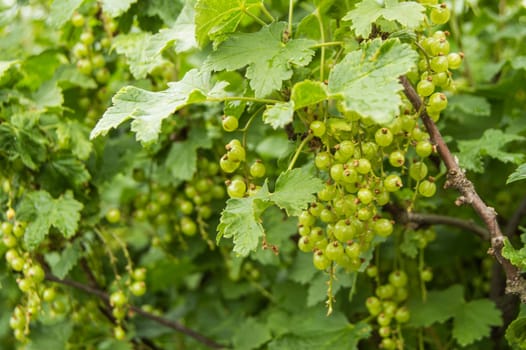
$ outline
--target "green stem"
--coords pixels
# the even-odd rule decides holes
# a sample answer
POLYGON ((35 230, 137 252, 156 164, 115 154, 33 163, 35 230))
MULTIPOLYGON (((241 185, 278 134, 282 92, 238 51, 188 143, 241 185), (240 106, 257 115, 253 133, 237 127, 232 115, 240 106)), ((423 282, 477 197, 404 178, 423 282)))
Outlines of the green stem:
POLYGON ((313 137, 312 133, 311 135, 310 133, 301 143, 295 153, 287 169, 287 171, 289 171, 293 168, 296 161, 303 148, 313 137))
MULTIPOLYGON (((425 284, 425 282, 420 276, 420 284, 422 296, 422 299, 425 303, 427 300, 427 292, 425 284)), ((424 268, 424 249, 422 249, 420 250, 419 259, 419 269, 420 275, 424 268)))
POLYGON ((246 9, 243 10, 243 11, 245 15, 249 16, 250 17, 256 21, 258 23, 263 26, 267 26, 268 24, 258 17, 251 13, 246 9))
POLYGON ((288 23, 288 27, 287 29, 289 37, 292 37, 292 24, 293 16, 294 0, 289 0, 289 4, 288 23))
POLYGON ((260 8, 262 11, 267 17, 271 22, 275 22, 276 19, 272 16, 272 15, 267 9, 264 4, 265 3, 261 3, 260 6, 260 8))
MULTIPOLYGON (((322 48, 330 46, 340 46, 344 45, 344 42, 342 41, 334 41, 330 42, 324 42, 312 45, 310 48, 322 48)), ((322 42, 324 39, 324 37, 322 37, 322 42)), ((325 35, 323 34, 322 34, 323 36, 325 35)))
POLYGON ((319 11, 317 8, 316 13, 316 17, 317 17, 320 29, 320 34, 322 43, 321 44, 320 49, 321 47, 320 68, 320 81, 324 82, 324 74, 325 56, 325 52, 326 48, 325 43, 325 33, 322 19, 319 13, 319 11))
POLYGON ((252 97, 242 96, 230 96, 226 97, 217 98, 213 97, 208 97, 207 100, 209 102, 214 102, 235 101, 241 101, 256 102, 270 104, 274 104, 282 102, 282 101, 270 99, 264 99, 252 97))

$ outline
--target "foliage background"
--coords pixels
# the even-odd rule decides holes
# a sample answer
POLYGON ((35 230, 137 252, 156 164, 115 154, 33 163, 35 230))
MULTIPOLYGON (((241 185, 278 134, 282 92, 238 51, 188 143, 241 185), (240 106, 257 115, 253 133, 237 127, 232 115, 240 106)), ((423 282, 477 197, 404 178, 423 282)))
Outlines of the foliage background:
MULTIPOLYGON (((5 1, 0 3, 0 170, 2 178, 2 212, 15 207, 17 220, 29 222, 19 247, 49 272, 44 286, 55 286, 59 296, 51 303, 43 302, 38 316, 31 322, 29 343, 16 343, 9 325, 11 312, 0 314, 0 342, 5 348, 50 349, 198 349, 207 347, 188 334, 191 329, 222 345, 239 349, 326 349, 377 348, 380 338, 363 301, 374 293, 375 281, 363 274, 338 270, 333 278, 334 312, 326 317, 327 274, 313 268, 311 255, 297 251, 297 217, 301 207, 310 201, 321 183, 306 172, 278 180, 302 140, 292 140, 283 128, 292 118, 293 107, 284 103, 263 113, 264 104, 245 106, 221 93, 263 99, 276 88, 289 92, 294 84, 319 75, 325 78, 342 57, 334 47, 309 49, 318 42, 341 41, 344 53, 360 49, 359 33, 367 33, 371 21, 360 28, 354 20, 341 21, 360 1, 297 1, 289 19, 289 1, 93 1, 89 0, 5 1), (246 140, 248 164, 257 158, 264 160, 274 205, 266 210, 253 232, 280 250, 278 256, 270 250, 253 249, 254 239, 234 245, 225 232, 218 246, 214 241, 226 195, 206 196, 215 186, 223 187, 224 175, 217 168, 226 144, 234 137, 246 140), (131 310, 127 315, 125 340, 113 337, 115 325, 105 298, 116 290, 129 288, 130 271, 138 266, 147 268, 147 294, 129 300, 151 317, 144 317, 131 310), (181 235, 181 202, 190 200, 198 209, 191 215, 199 227, 196 236, 181 235), (220 126, 223 113, 234 114, 249 131, 225 133, 220 126), (291 22, 295 47, 281 47, 282 31, 291 22), (260 3, 279 21, 262 35, 260 21, 269 21, 260 3), (110 224, 105 215, 113 208, 120 208, 122 220, 110 224), (102 295, 64 283, 63 277, 107 294, 102 295), (206 77, 191 69, 204 67, 219 72, 206 77), (79 12, 86 22, 76 27, 70 19, 79 12), (231 32, 257 33, 253 37, 231 36, 231 32), (270 71, 262 64, 270 57, 276 59, 270 71), (162 328, 155 315, 173 323, 162 328), (327 62, 320 62, 320 50, 327 50, 327 62), (104 113, 108 124, 96 124, 104 113)), ((466 54, 463 66, 455 75, 455 88, 448 92, 449 105, 437 125, 483 199, 498 212, 498 221, 516 249, 508 245, 507 256, 524 271, 526 255, 520 237, 526 205, 524 192, 526 116, 526 8, 522 1, 456 0, 447 2, 453 12, 450 22, 440 29, 449 30, 451 47, 466 54)), ((406 348, 454 349, 524 348, 526 308, 511 296, 504 296, 502 270, 486 253, 490 244, 464 229, 448 225, 420 225, 419 230, 434 230, 437 238, 421 250, 402 222, 393 237, 378 247, 374 258, 382 279, 401 264, 409 275, 411 321, 402 327, 406 348), (423 264, 433 269, 435 278, 422 291, 418 276, 423 264)), ((437 213, 480 223, 470 207, 455 207, 456 193, 442 189, 445 170, 434 157, 439 191, 434 198, 418 201, 415 209, 422 213, 437 213)), ((0 267, 2 310, 12 310, 30 299, 16 286, 19 275, 3 263, 0 267)), ((243 202, 241 214, 231 219, 234 225, 250 228, 254 220, 241 220, 264 210, 261 198, 254 200, 249 211, 243 202)), ((372 92, 383 98, 382 91, 350 92, 348 98, 372 110, 372 92)), ((410 71, 411 59, 404 53, 396 58, 394 77, 410 71)), ((411 27, 411 17, 399 10, 394 19, 403 30, 411 27)), ((312 153, 302 152, 297 163, 312 171, 312 153)), ((399 108, 386 97, 381 107, 386 116, 399 108)))

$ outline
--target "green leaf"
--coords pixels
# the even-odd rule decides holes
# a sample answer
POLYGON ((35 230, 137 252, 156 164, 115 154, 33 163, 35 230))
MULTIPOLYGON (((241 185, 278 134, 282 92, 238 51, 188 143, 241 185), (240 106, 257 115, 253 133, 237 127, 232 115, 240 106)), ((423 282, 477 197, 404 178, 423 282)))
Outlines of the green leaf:
POLYGON ((448 106, 446 111, 451 118, 460 119, 455 115, 459 113, 468 116, 472 116, 483 117, 490 116, 491 112, 491 106, 486 98, 480 96, 468 95, 454 95, 448 98, 448 106))
POLYGON ((131 5, 137 2, 137 0, 121 0, 117 1, 113 0, 101 0, 102 8, 105 13, 110 15, 110 17, 114 18, 119 16, 125 12, 129 9, 131 5))
POLYGON ((415 2, 404 2, 400 3, 396 0, 389 0, 385 2, 385 7, 379 5, 377 1, 373 0, 364 0, 356 5, 355 9, 348 12, 343 19, 352 21, 352 28, 357 36, 368 38, 372 30, 372 25, 381 17, 387 20, 397 22, 407 28, 415 28, 419 26, 425 18, 425 8, 421 5, 415 2))
POLYGON ((315 52, 310 48, 315 42, 303 39, 290 40, 284 44, 282 40, 282 34, 285 28, 286 24, 281 21, 262 28, 259 32, 251 33, 234 34, 220 46, 218 50, 213 52, 205 63, 205 69, 211 69, 216 71, 225 70, 236 70, 248 66, 246 76, 250 81, 250 85, 258 98, 266 96, 272 92, 281 88, 282 82, 292 77, 292 65, 305 66, 309 64, 315 52))
POLYGON ((292 122, 294 113, 294 102, 281 102, 273 105, 268 105, 263 115, 263 119, 266 124, 270 124, 274 129, 282 128, 286 125, 292 122))
POLYGON ((505 337, 511 347, 511 348, 519 350, 526 350, 526 317, 518 318, 511 323, 506 330, 505 337))
POLYGON ((74 12, 81 4, 85 0, 54 0, 51 6, 50 11, 50 16, 49 21, 52 26, 56 28, 60 27, 66 23, 72 16, 74 12))
POLYGON ((75 200, 71 192, 67 192, 55 200, 47 191, 37 191, 30 193, 24 197, 17 210, 17 216, 22 220, 29 222, 25 232, 24 239, 29 249, 34 249, 45 239, 51 227, 55 227, 65 238, 70 238, 76 233, 80 216, 80 212, 83 207, 82 203, 75 200))
POLYGON ((92 139, 100 135, 104 135, 110 130, 117 127, 128 119, 132 119, 132 129, 136 134, 136 140, 146 143, 157 140, 161 127, 162 121, 181 108, 190 103, 202 101, 206 95, 215 96, 223 91, 224 84, 220 82, 215 87, 211 88, 209 74, 201 73, 194 69, 188 72, 181 81, 168 83, 169 88, 163 91, 153 92, 130 86, 123 87, 113 98, 113 106, 107 110, 91 132, 90 137, 92 139))
POLYGON ((514 248, 508 239, 504 239, 504 245, 502 251, 502 255, 510 261, 514 265, 518 267, 521 271, 526 271, 526 246, 525 246, 518 250, 514 248))
POLYGON ((35 102, 35 106, 40 109, 44 109, 47 107, 61 107, 64 101, 62 93, 62 89, 58 87, 57 83, 53 81, 47 81, 33 94, 32 98, 35 102))
POLYGON ((412 68, 417 57, 416 53, 408 44, 401 44, 396 38, 383 41, 379 38, 362 45, 362 49, 350 53, 339 63, 332 70, 329 77, 329 90, 333 96, 343 98, 343 107, 348 112, 355 112, 371 119, 378 123, 383 124, 390 122, 398 113, 402 101, 399 92, 403 89, 399 82, 399 76, 405 74, 412 68))
POLYGON ((6 72, 13 66, 20 62, 17 60, 11 60, 9 61, 0 61, 0 78, 2 78, 5 72, 6 72))
POLYGON ((199 45, 202 46, 206 43, 208 39, 214 41, 220 38, 224 35, 235 31, 240 22, 246 15, 250 9, 260 7, 262 2, 261 0, 198 0, 195 7, 196 15, 195 19, 196 29, 196 35, 199 45))
POLYGON ((297 110, 313 104, 316 104, 325 101, 328 97, 327 89, 326 85, 321 82, 315 81, 305 80, 298 83, 293 86, 291 95, 291 99, 294 103, 295 110, 297 110))
POLYGON ((270 199, 279 207, 286 210, 287 214, 293 216, 299 215, 308 205, 316 199, 315 193, 323 189, 324 185, 320 178, 312 175, 305 168, 297 168, 282 173, 278 178, 276 182, 275 191, 270 194, 270 199))
POLYGON ((506 182, 506 184, 521 180, 526 179, 526 163, 522 163, 512 174, 510 174, 506 182))
POLYGON ((491 326, 498 326, 502 325, 502 321, 500 312, 492 301, 485 299, 480 299, 465 303, 464 303, 457 308, 455 315, 452 334, 453 336, 461 346, 465 346, 490 335, 491 331, 491 326))
POLYGON ((257 248, 260 238, 264 235, 264 230, 260 220, 261 213, 268 207, 269 203, 267 202, 268 190, 265 184, 260 191, 254 196, 242 198, 232 198, 227 201, 225 209, 221 212, 220 222, 217 228, 218 232, 217 239, 217 243, 222 237, 229 238, 233 238, 234 247, 233 251, 242 256, 246 256, 257 248))
POLYGON ((171 147, 168 155, 166 159, 166 163, 173 177, 179 180, 191 180, 197 168, 197 150, 200 148, 211 148, 212 144, 212 139, 207 135, 205 127, 201 128, 195 128, 191 129, 187 140, 180 142, 174 142, 171 147))
POLYGON ((57 125, 56 133, 59 140, 65 140, 71 147, 71 152, 78 158, 82 160, 86 160, 89 156, 92 150, 92 144, 89 140, 89 129, 82 124, 73 120, 69 120, 65 123, 61 123, 57 125))
POLYGON ((46 171, 50 171, 52 176, 55 180, 67 182, 77 186, 85 183, 90 180, 91 176, 82 162, 75 158, 70 155, 63 156, 58 156, 49 161, 46 165, 46 171), (62 177, 62 180, 59 176, 58 178, 54 175, 58 175, 62 177))
POLYGON ((518 70, 521 69, 526 70, 526 56, 516 56, 518 57, 514 57, 511 61, 511 64, 513 68, 518 70))
POLYGON ((288 277, 292 280, 302 284, 305 284, 311 281, 318 271, 312 264, 312 254, 298 253, 293 263, 288 277))
POLYGON ((65 249, 60 252, 52 252, 45 254, 45 260, 49 265, 53 274, 59 278, 64 278, 71 270, 77 263, 79 259, 83 256, 83 252, 79 242, 77 239, 73 244, 69 244, 65 249))
POLYGON ((470 170, 481 173, 484 171, 483 161, 483 157, 487 156, 504 162, 518 163, 524 159, 524 154, 507 152, 502 149, 509 143, 515 141, 522 141, 526 138, 515 134, 509 134, 496 129, 487 129, 480 138, 472 140, 457 141, 459 152, 459 158, 461 167, 470 170))
POLYGON ((57 349, 67 349, 68 341, 73 331, 73 327, 74 323, 69 320, 64 321, 51 325, 45 325, 39 321, 31 330, 31 341, 26 347, 27 350, 57 349))
POLYGON ((247 349, 247 350, 260 348, 264 344, 269 341, 272 337, 270 331, 264 323, 260 322, 253 318, 250 317, 245 319, 241 325, 237 328, 232 340, 235 349, 247 349))
POLYGON ((192 7, 188 5, 183 8, 183 10, 172 28, 166 28, 153 35, 145 32, 126 34, 122 34, 114 38, 113 46, 118 53, 125 55, 130 66, 130 70, 136 79, 142 79, 156 67, 161 66, 165 61, 161 53, 175 42, 175 51, 179 53, 187 51, 197 46, 195 39, 195 27, 193 23, 194 12, 192 7))
POLYGON ((360 340, 368 338, 371 333, 371 328, 367 323, 361 322, 354 324, 350 324, 345 316, 341 313, 336 311, 327 318, 325 309, 321 306, 298 311, 290 318, 291 330, 275 339, 268 345, 268 350, 295 349, 307 350, 334 349, 357 349, 360 340))
POLYGON ((430 291, 427 295, 427 299, 425 302, 420 300, 413 300, 408 306, 411 312, 411 318, 409 325, 413 327, 427 327, 437 322, 442 323, 455 315, 458 308, 464 303, 463 292, 463 287, 460 285, 454 285, 443 291, 430 291))

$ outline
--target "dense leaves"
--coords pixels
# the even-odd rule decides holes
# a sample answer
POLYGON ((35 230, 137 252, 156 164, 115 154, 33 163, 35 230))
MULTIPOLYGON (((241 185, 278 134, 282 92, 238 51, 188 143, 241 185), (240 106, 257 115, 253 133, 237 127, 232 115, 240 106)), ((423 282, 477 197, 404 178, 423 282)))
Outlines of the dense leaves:
POLYGON ((525 2, 400 0, 309 1, 215 0, 81 0, 28 1, 0 0, 0 252, 5 263, 0 265, 0 344, 7 349, 194 349, 217 348, 250 349, 524 349, 526 308, 505 291, 522 290, 520 277, 510 282, 498 267, 505 258, 518 273, 526 271, 524 200, 526 116, 525 2), (483 200, 498 213, 497 220, 506 236, 501 253, 494 226, 486 227, 468 206, 474 198, 456 195, 450 187, 472 186, 466 181, 456 183, 442 162, 444 148, 428 130, 432 120, 453 153, 449 163, 457 162, 483 200))

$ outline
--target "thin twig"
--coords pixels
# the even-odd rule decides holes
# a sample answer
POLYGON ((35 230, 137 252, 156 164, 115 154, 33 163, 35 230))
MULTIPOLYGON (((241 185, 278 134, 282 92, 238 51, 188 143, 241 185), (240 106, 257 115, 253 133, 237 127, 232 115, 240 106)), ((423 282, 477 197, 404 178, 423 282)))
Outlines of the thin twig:
POLYGON ((490 236, 488 231, 483 227, 470 220, 465 220, 453 217, 443 215, 433 214, 421 213, 407 212, 407 221, 422 224, 441 225, 445 225, 457 227, 466 230, 470 231, 476 234, 481 238, 488 241, 490 236))
POLYGON ((504 230, 504 234, 508 237, 512 237, 513 235, 516 231, 519 225, 521 220, 526 214, 526 197, 525 197, 515 211, 509 220, 504 230))
POLYGON ((448 169, 447 176, 447 180, 444 186, 446 188, 450 187, 455 189, 461 194, 454 203, 457 205, 469 204, 484 222, 490 234, 491 240, 491 246, 488 253, 494 256, 497 261, 502 265, 506 275, 507 293, 514 293, 520 295, 522 302, 526 303, 526 281, 522 277, 517 267, 512 264, 509 260, 502 256, 502 250, 504 243, 504 236, 498 224, 496 211, 491 207, 487 206, 477 193, 472 183, 459 166, 455 158, 444 141, 438 129, 422 107, 422 101, 411 84, 405 76, 401 76, 400 81, 404 88, 405 94, 416 110, 422 110, 420 116, 442 160, 448 169))
MULTIPOLYGON (((135 313, 170 328, 180 332, 213 349, 224 349, 225 347, 197 332, 177 322, 166 319, 148 312, 134 305, 129 305, 129 309, 135 313)), ((61 279, 50 273, 46 273, 46 280, 75 288, 89 294, 94 295, 106 302, 109 303, 110 298, 108 294, 103 291, 73 280, 67 279, 61 279)))

